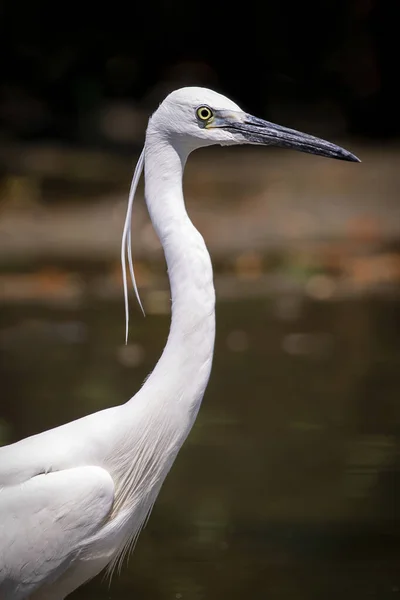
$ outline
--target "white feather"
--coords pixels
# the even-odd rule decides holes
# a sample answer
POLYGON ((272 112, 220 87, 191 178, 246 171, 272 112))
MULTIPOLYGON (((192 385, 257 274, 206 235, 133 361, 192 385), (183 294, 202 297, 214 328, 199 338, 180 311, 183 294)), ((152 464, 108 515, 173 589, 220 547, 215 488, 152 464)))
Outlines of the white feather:
POLYGON ((127 211, 124 226, 121 245, 121 260, 123 279, 126 329, 125 334, 125 344, 128 340, 129 326, 129 299, 127 279, 126 259, 128 259, 130 275, 135 294, 140 307, 145 316, 145 312, 139 294, 134 273, 132 257, 131 237, 132 215, 132 211, 133 203, 137 187, 143 170, 144 162, 144 148, 139 157, 134 173, 130 189, 127 211))

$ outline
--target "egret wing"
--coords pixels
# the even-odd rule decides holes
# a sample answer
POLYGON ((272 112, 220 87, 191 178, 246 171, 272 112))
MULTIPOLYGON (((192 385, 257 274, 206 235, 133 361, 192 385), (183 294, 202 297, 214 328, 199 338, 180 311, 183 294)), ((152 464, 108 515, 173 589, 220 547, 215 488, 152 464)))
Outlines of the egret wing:
POLYGON ((3 488, 0 492, 0 598, 16 600, 28 597, 42 586, 53 582, 65 572, 88 541, 102 526, 110 513, 114 498, 114 483, 108 472, 100 467, 84 466, 36 476, 21 484, 3 488))

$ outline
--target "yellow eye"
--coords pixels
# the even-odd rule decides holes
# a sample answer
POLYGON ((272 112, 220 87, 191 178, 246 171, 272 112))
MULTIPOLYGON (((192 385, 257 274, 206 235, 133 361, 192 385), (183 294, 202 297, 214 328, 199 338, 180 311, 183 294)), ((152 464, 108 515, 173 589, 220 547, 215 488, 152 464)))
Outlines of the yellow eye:
POLYGON ((196 113, 198 118, 202 121, 207 121, 209 120, 213 117, 213 113, 211 109, 207 106, 201 106, 197 109, 196 113))

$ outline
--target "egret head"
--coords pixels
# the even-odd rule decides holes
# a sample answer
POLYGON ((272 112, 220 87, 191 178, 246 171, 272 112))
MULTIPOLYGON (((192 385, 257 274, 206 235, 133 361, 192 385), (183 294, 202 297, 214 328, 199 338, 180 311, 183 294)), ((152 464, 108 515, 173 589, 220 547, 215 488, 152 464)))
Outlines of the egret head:
POLYGON ((164 137, 188 153, 199 147, 211 145, 230 145, 249 144, 284 147, 331 158, 359 162, 357 157, 343 148, 321 139, 284 127, 269 122, 251 115, 241 110, 239 106, 224 96, 208 89, 196 87, 185 87, 177 90, 168 95, 150 119, 148 131, 149 135, 155 134, 164 137))

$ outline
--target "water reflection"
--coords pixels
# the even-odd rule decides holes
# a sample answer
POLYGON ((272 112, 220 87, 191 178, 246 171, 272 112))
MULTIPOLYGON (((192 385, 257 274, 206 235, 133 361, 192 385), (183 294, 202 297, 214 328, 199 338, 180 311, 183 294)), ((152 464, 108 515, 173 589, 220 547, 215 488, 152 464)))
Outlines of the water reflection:
MULTIPOLYGON (((299 600, 376 597, 382 599, 400 596, 400 521, 397 508, 400 489, 399 397, 400 375, 399 311, 395 299, 386 298, 321 301, 282 294, 242 300, 220 301, 217 306, 217 341, 213 374, 198 420, 168 479, 131 561, 109 588, 101 576, 70 597, 78 599, 199 599, 291 598, 299 600)), ((5 443, 127 399, 137 390, 160 354, 168 332, 169 316, 155 310, 151 317, 133 319, 132 344, 123 348, 124 326, 120 303, 95 301, 81 307, 58 308, 29 305, 3 307, 0 317, 0 371, 2 387, 1 442, 5 443)))

